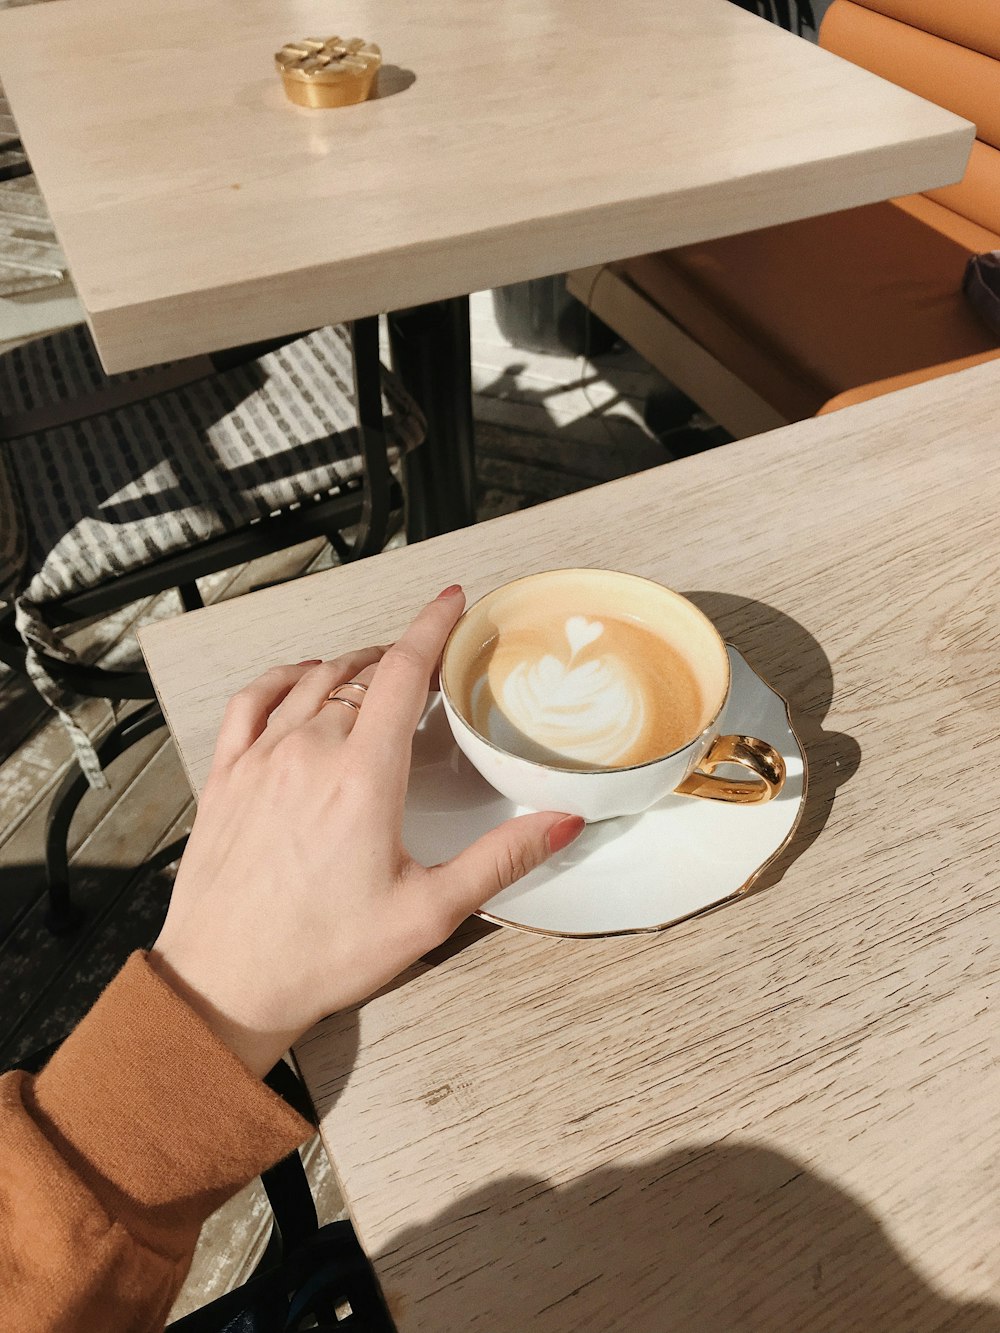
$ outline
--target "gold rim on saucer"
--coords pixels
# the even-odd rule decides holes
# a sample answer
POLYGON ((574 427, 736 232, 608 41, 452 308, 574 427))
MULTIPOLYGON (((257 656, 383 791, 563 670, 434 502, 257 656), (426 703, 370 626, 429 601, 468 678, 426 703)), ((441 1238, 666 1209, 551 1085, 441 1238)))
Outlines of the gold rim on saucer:
POLYGON ((360 103, 373 96, 382 59, 380 47, 361 38, 344 39, 336 36, 323 39, 309 38, 287 43, 275 55, 275 65, 281 75, 286 95, 293 103, 309 108, 330 108, 360 103))

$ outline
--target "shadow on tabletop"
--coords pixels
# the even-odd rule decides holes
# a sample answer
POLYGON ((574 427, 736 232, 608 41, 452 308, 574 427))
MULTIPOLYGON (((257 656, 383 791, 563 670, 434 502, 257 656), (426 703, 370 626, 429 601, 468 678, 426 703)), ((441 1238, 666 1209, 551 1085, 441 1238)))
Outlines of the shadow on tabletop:
POLYGON ((685 591, 685 595, 711 619, 724 638, 738 648, 754 669, 787 701, 792 726, 802 745, 808 768, 806 798, 800 822, 788 844, 754 884, 750 892, 757 893, 776 884, 799 856, 817 839, 829 818, 838 789, 852 777, 861 763, 861 748, 852 735, 824 730, 823 721, 831 706, 834 690, 833 667, 819 642, 796 620, 774 607, 739 595, 710 591, 685 591))
POLYGON ((694 1145, 643 1165, 612 1167, 592 1172, 566 1188, 526 1175, 514 1176, 464 1198, 422 1226, 401 1234, 388 1252, 375 1256, 392 1314, 405 1319, 407 1303, 422 1300, 424 1282, 432 1281, 435 1327, 457 1329, 471 1326, 548 1333, 574 1328, 635 1333, 975 1333, 1000 1333, 1000 1310, 992 1304, 955 1302, 934 1289, 892 1242, 879 1219, 859 1199, 779 1152, 729 1141, 694 1145), (411 1293, 405 1300, 393 1286, 396 1280, 411 1293))
POLYGON ((380 100, 404 91, 411 87, 416 81, 416 73, 410 69, 391 64, 383 64, 379 70, 377 85, 372 100, 380 100))

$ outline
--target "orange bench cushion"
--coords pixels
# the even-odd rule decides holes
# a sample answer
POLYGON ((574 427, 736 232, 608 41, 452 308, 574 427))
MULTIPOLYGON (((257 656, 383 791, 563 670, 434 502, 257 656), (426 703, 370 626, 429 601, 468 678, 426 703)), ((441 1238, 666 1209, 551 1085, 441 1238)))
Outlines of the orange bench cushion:
MULTIPOLYGON (((836 0, 823 21, 820 42, 824 48, 974 122, 978 138, 1000 149, 1000 61, 991 53, 971 47, 880 12, 854 0, 836 0)), ((966 25, 955 24, 955 31, 967 28, 966 40, 973 40, 973 28, 982 23, 976 46, 987 47, 986 34, 998 28, 994 0, 992 17, 972 12, 966 25)), ((881 6, 903 12, 916 6, 899 4, 881 6)), ((940 9, 947 9, 955 0, 938 0, 940 9)))
POLYGON ((824 18, 819 43, 829 50, 977 123, 977 137, 963 182, 927 193, 931 198, 987 228, 1000 231, 1000 3, 996 0, 836 0, 824 18))
POLYGON ((1000 248, 1000 236, 920 195, 637 258, 616 266, 678 325, 789 420, 806 418, 846 393, 849 402, 886 391, 885 381, 926 379, 1000 354, 998 342, 967 306, 960 287, 964 269, 971 254, 1000 248))
POLYGON ((1000 59, 1000 27, 997 23, 996 0, 856 0, 863 7, 958 45, 1000 59))

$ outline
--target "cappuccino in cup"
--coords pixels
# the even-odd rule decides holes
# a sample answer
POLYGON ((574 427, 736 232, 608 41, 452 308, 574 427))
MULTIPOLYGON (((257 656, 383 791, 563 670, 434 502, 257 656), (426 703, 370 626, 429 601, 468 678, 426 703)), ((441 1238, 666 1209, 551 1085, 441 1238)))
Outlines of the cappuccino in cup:
POLYGON ((640 621, 609 615, 560 614, 536 591, 471 659, 459 685, 462 711, 479 733, 504 750, 566 769, 611 768, 646 763, 681 746, 705 724, 705 703, 695 671, 678 648, 640 621))
POLYGON ((488 781, 517 804, 567 811, 593 820, 643 810, 672 791, 748 802, 768 799, 780 786, 781 760, 770 747, 752 738, 720 738, 714 725, 729 695, 729 661, 724 642, 701 611, 677 593, 645 579, 612 571, 576 569, 533 574, 495 590, 468 609, 449 638, 442 660, 441 682, 445 710, 459 747, 488 781), (734 762, 750 769, 753 780, 732 782, 711 775, 714 765, 734 762), (723 753, 722 741, 741 741, 767 752, 762 774, 758 755, 723 753))

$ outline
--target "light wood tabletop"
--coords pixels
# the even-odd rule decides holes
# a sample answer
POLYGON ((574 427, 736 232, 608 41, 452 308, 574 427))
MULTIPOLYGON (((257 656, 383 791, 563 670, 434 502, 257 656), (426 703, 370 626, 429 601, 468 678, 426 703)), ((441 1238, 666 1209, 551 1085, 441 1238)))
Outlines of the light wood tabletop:
POLYGON ((953 182, 961 177, 974 132, 969 124, 721 0, 537 0, 424 0, 418 5, 355 0, 230 0, 66 0, 0 14, 0 73, 107 369, 119 370, 834 210, 953 182), (272 55, 286 40, 332 29, 378 41, 384 53, 380 98, 359 106, 323 111, 301 109, 285 100, 272 55))
POLYGON ((1000 1130, 1000 1058, 991 1000, 1000 977, 1000 610, 1000 427, 1000 366, 988 365, 512 515, 145 629, 142 646, 195 789, 202 785, 226 697, 265 667, 390 638, 441 585, 462 579, 471 597, 531 569, 578 564, 630 569, 688 592, 788 701, 810 765, 808 806, 792 843, 751 896, 660 933, 585 940, 550 938, 470 922, 454 941, 360 1009, 328 1018, 297 1049, 347 1201, 402 1333, 465 1329, 725 1333, 861 1333, 1000 1330, 998 1134, 1000 1130))

